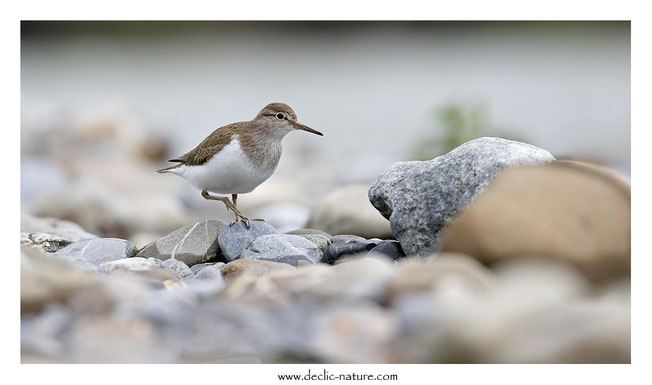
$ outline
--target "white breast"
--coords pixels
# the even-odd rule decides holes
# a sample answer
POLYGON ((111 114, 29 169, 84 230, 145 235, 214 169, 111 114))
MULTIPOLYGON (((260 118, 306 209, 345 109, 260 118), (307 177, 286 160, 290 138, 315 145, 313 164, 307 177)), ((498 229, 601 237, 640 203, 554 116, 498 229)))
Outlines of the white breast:
POLYGON ((260 184, 270 177, 274 171, 276 167, 264 168, 259 168, 255 167, 243 152, 236 135, 234 135, 232 141, 203 165, 195 166, 184 165, 176 169, 169 171, 188 180, 200 189, 221 194, 238 194, 251 192, 260 184))

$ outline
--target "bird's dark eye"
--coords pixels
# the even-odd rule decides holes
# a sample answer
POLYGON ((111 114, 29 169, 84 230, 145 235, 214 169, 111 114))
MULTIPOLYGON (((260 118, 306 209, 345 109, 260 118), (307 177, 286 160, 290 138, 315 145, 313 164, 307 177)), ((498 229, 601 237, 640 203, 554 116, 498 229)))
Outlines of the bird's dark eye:
POLYGON ((286 116, 282 113, 278 113, 276 116, 279 120, 283 120, 285 117, 286 116))

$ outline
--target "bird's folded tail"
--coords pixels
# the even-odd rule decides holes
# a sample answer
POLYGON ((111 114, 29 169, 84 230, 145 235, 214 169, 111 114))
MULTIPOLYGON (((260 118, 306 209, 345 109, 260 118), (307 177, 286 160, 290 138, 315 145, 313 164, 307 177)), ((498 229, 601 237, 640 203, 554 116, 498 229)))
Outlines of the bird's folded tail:
POLYGON ((169 171, 177 168, 183 165, 183 163, 179 163, 173 166, 169 166, 171 167, 161 169, 156 171, 158 173, 164 173, 171 172, 169 171))

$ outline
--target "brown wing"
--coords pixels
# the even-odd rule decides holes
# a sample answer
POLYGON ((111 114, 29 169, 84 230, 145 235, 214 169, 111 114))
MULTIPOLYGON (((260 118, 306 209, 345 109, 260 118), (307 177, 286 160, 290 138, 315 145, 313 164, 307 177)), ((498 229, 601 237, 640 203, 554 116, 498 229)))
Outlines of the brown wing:
POLYGON ((233 134, 237 133, 237 128, 245 122, 240 122, 224 126, 217 129, 202 141, 199 145, 189 152, 177 158, 168 160, 171 162, 180 162, 187 165, 201 165, 208 161, 211 158, 230 142, 233 134))

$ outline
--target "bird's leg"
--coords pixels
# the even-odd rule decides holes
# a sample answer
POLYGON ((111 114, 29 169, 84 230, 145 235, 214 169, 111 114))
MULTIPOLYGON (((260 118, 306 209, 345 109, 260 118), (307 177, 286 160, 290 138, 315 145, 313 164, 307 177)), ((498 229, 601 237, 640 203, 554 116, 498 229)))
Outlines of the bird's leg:
MULTIPOLYGON (((235 206, 236 206, 237 196, 237 194, 232 194, 232 201, 234 205, 235 206)), ((264 219, 260 218, 254 218, 250 220, 261 221, 265 222, 264 221, 264 219)))
POLYGON ((226 205, 227 209, 229 209, 235 213, 235 221, 231 225, 235 223, 239 220, 242 220, 245 224, 247 228, 250 228, 249 219, 244 216, 237 208, 234 203, 233 203, 226 197, 218 197, 209 195, 206 190, 202 190, 202 197, 208 200, 217 200, 221 201, 226 205))

